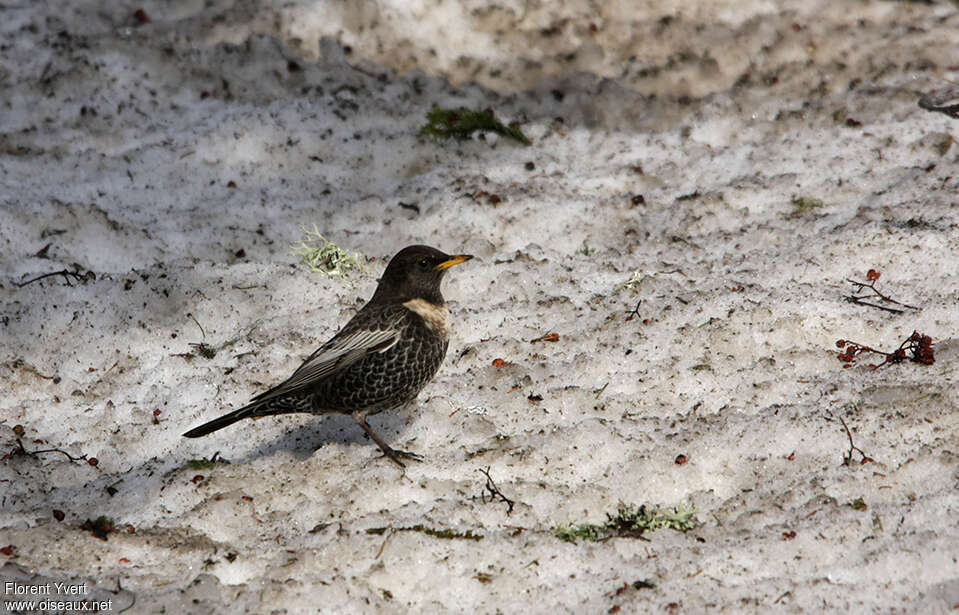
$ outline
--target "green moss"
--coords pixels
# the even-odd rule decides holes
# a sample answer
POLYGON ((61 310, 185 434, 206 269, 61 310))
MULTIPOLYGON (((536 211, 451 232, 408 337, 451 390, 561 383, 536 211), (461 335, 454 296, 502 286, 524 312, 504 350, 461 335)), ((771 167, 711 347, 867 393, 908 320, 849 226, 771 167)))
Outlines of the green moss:
POLYGON ((215 347, 205 343, 196 343, 190 345, 194 347, 197 354, 204 358, 209 359, 213 359, 216 355, 218 351, 215 347))
POLYGON ((195 459, 187 462, 183 467, 184 469, 193 470, 206 470, 213 469, 217 462, 206 459, 195 459))
POLYGON ((323 273, 330 276, 342 276, 353 270, 366 271, 360 256, 343 249, 326 239, 314 225, 312 230, 304 229, 304 238, 292 248, 292 253, 300 258, 300 262, 306 266, 314 273, 323 273))
POLYGON ((574 525, 570 524, 558 526, 554 529, 554 535, 564 541, 569 542, 575 542, 579 539, 591 541, 598 541, 603 539, 602 526, 590 523, 574 525))
MULTIPOLYGON (((478 541, 484 539, 483 535, 474 534, 472 530, 468 530, 464 533, 448 529, 437 529, 428 527, 421 524, 408 527, 392 528, 396 532, 404 531, 417 532, 438 538, 447 539, 458 539, 478 541)), ((391 528, 388 527, 367 528, 366 533, 374 535, 381 535, 391 528)))
POLYGON ((794 196, 792 199, 792 204, 794 208, 793 213, 794 216, 799 217, 805 216, 811 214, 817 209, 824 207, 824 203, 821 199, 805 196, 794 196))
POLYGON ((638 294, 640 285, 644 277, 643 272, 639 269, 632 271, 630 278, 619 286, 616 290, 616 292, 627 290, 638 294))
POLYGON ((438 139, 454 138, 461 139, 469 139, 473 132, 480 131, 493 132, 515 140, 525 145, 531 145, 531 142, 517 126, 506 126, 496 119, 492 109, 478 110, 470 110, 463 108, 454 109, 450 108, 433 107, 427 114, 427 124, 420 129, 422 134, 438 139))
POLYGON ((695 528, 700 524, 695 516, 699 512, 695 508, 682 506, 673 509, 657 508, 648 508, 644 505, 637 507, 621 505, 614 516, 607 513, 607 521, 602 524, 569 524, 556 527, 553 532, 556 537, 568 542, 574 542, 578 539, 593 541, 599 541, 614 537, 640 537, 644 533, 666 528, 684 532, 695 528))
POLYGON ((179 468, 179 470, 189 470, 193 471, 206 470, 210 470, 214 468, 219 464, 227 464, 230 462, 218 457, 219 452, 213 454, 210 459, 192 459, 179 468))
POLYGON ((94 520, 87 519, 81 526, 81 529, 91 532, 93 536, 105 541, 107 540, 108 535, 116 529, 116 522, 112 518, 105 516, 100 516, 94 520))

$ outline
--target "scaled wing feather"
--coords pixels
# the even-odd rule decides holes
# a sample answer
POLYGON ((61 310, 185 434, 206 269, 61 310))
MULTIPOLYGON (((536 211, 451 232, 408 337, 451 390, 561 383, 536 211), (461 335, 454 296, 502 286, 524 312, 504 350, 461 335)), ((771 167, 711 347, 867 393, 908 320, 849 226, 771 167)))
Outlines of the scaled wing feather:
POLYGON ((391 329, 383 330, 358 330, 342 337, 336 337, 313 353, 288 379, 279 385, 255 397, 252 401, 257 402, 282 396, 297 390, 307 388, 312 384, 325 377, 342 370, 366 356, 375 352, 383 352, 393 346, 399 340, 398 331, 391 329))

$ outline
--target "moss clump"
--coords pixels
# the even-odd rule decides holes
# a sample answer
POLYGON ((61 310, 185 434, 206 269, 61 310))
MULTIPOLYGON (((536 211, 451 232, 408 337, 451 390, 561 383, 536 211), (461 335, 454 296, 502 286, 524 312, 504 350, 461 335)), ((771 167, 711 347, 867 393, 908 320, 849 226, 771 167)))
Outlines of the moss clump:
POLYGON ((853 510, 860 511, 864 511, 868 509, 868 506, 862 497, 860 497, 848 503, 853 510))
POLYGON ((187 462, 182 468, 193 471, 214 469, 216 461, 205 459, 194 459, 187 462))
POLYGON ((640 285, 642 282, 644 277, 643 273, 639 268, 631 273, 631 277, 616 288, 616 292, 627 290, 633 293, 638 293, 640 285))
MULTIPOLYGON (((393 528, 396 532, 403 531, 417 532, 438 538, 447 539, 457 539, 478 541, 484 539, 483 535, 474 534, 472 530, 468 530, 464 533, 448 529, 437 529, 428 527, 421 524, 408 527, 393 528)), ((391 528, 387 527, 367 528, 366 533, 373 535, 381 535, 391 528)))
POLYGON ((556 537, 568 542, 574 542, 578 539, 593 541, 599 541, 614 537, 640 537, 646 532, 650 532, 665 528, 684 532, 695 528, 700 524, 695 516, 698 512, 696 508, 681 506, 673 509, 655 508, 648 508, 644 505, 637 507, 621 505, 615 515, 607 514, 607 521, 602 524, 569 524, 556 527, 553 532, 556 537))
POLYGON ((312 230, 304 229, 304 237, 297 245, 293 246, 292 253, 300 258, 300 262, 305 265, 314 273, 323 273, 330 276, 342 276, 353 270, 366 271, 359 256, 341 248, 326 239, 314 225, 312 230))
POLYGON ((213 359, 216 355, 218 351, 215 347, 205 343, 201 342, 202 343, 192 343, 190 344, 194 349, 197 354, 206 359, 213 359))
POLYGON ((421 130, 421 134, 439 139, 451 138, 464 139, 470 138, 473 132, 480 131, 493 132, 515 140, 525 145, 531 145, 531 141, 523 133, 519 128, 513 125, 507 126, 497 120, 491 109, 479 110, 471 110, 463 108, 454 109, 450 108, 434 107, 427 113, 427 123, 421 130))
POLYGON ((792 199, 792 204, 794 208, 793 213, 794 217, 800 217, 808 215, 812 213, 816 210, 824 207, 824 203, 821 199, 805 196, 794 196, 792 199))
POLYGON ((105 516, 100 516, 94 520, 88 519, 81 525, 81 530, 89 531, 97 538, 106 541, 109 534, 116 530, 116 523, 112 518, 105 516))
POLYGON ((219 457, 219 452, 215 452, 209 459, 192 459, 188 461, 177 470, 188 470, 192 471, 209 470, 214 469, 219 464, 229 464, 229 461, 219 457))
POLYGON ((574 543, 579 539, 590 541, 597 541, 605 539, 601 532, 602 526, 594 524, 586 524, 580 524, 576 525, 570 524, 558 526, 554 529, 554 535, 561 540, 574 543))

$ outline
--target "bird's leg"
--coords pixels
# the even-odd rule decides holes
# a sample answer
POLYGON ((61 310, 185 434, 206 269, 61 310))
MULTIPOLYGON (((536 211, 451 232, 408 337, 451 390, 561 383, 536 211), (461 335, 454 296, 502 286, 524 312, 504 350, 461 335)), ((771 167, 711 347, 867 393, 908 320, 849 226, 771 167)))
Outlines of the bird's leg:
POLYGON ((391 448, 371 427, 367 422, 365 416, 361 415, 353 415, 354 420, 358 423, 382 451, 384 455, 400 466, 405 468, 405 464, 399 459, 406 459, 414 461, 423 461, 422 456, 412 453, 391 448))

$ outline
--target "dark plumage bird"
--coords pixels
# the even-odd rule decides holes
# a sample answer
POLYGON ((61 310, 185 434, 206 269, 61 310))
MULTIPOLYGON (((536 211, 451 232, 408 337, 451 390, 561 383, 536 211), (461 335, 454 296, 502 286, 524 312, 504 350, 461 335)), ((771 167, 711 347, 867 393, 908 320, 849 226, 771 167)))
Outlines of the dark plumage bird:
POLYGON ((441 281, 448 268, 471 259, 471 255, 449 255, 428 246, 411 246, 403 249, 391 259, 371 299, 334 337, 320 347, 284 382, 252 399, 250 404, 189 431, 183 435, 192 438, 204 436, 246 418, 301 412, 317 414, 336 413, 350 414, 388 457, 401 466, 401 458, 418 460, 420 456, 391 448, 367 423, 366 416, 401 406, 414 399, 440 367, 448 347, 450 324, 449 310, 441 293, 441 281))

